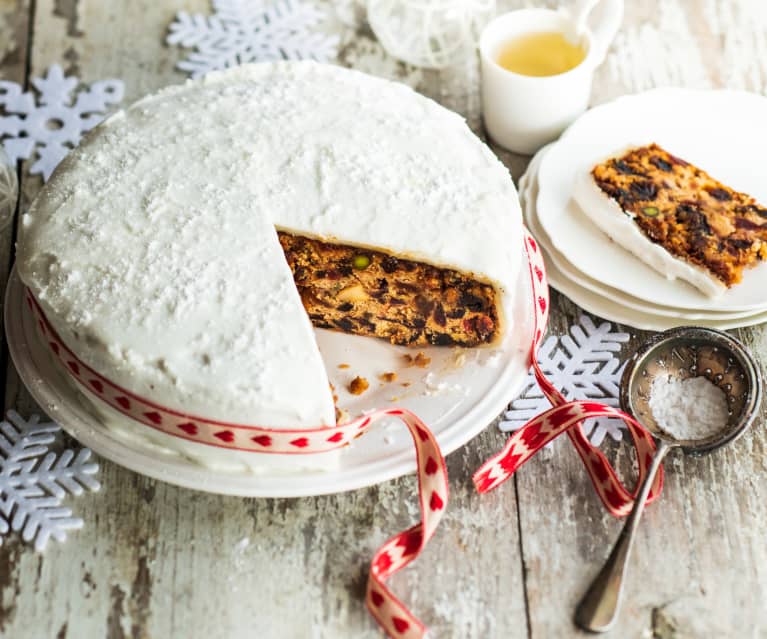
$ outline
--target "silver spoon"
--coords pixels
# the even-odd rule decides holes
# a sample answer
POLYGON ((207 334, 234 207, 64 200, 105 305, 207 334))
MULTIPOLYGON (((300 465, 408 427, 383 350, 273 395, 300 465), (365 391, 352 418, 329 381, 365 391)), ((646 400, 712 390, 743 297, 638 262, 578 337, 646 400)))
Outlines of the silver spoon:
POLYGON ((582 629, 594 632, 604 632, 610 629, 617 617, 621 602, 625 570, 636 530, 656 473, 668 451, 677 446, 690 455, 706 453, 732 442, 751 425, 761 401, 762 384, 757 367, 747 349, 737 340, 724 332, 700 327, 680 327, 655 335, 628 361, 621 381, 620 400, 622 409, 636 418, 657 439, 657 449, 646 477, 635 500, 633 508, 607 561, 576 608, 575 621, 582 629), (729 419, 716 433, 699 440, 677 440, 658 425, 648 404, 653 380, 657 375, 668 375, 681 379, 704 376, 726 393, 729 419))

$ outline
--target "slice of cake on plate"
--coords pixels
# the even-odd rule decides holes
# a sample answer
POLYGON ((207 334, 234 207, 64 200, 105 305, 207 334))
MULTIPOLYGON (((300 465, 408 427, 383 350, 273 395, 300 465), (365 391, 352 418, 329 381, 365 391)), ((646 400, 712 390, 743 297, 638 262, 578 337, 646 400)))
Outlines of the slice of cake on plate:
POLYGON ((767 209, 748 195, 735 191, 710 176, 703 170, 669 153, 655 143, 630 150, 597 164, 590 172, 577 178, 574 197, 585 214, 612 239, 667 277, 683 279, 711 297, 717 296, 742 280, 743 272, 767 260, 767 209))
MULTIPOLYGON (((62 341, 84 364, 126 391, 185 415, 246 426, 304 429, 336 424, 335 403, 311 324, 412 346, 498 344, 512 329, 511 307, 522 255, 522 224, 516 194, 507 170, 457 115, 404 86, 338 67, 306 63, 248 64, 145 97, 96 128, 62 163, 20 223, 17 271, 62 341)), ((281 456, 245 453, 226 440, 215 447, 171 436, 110 413, 110 423, 136 436, 155 437, 158 445, 219 468, 233 464, 259 468, 281 456)), ((327 467, 334 462, 324 452, 316 462, 303 455, 290 463, 327 467)), ((110 412, 93 399, 100 414, 110 412)))

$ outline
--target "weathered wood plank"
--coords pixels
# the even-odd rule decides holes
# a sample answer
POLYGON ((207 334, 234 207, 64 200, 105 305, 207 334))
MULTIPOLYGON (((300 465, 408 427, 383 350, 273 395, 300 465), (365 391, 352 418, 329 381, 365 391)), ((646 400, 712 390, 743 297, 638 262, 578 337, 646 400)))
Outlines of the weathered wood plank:
POLYGON ((17 82, 24 82, 27 59, 30 7, 30 0, 0 0, 0 70, 2 74, 2 79, 17 82))
MULTIPOLYGON (((0 0, 0 79, 24 84, 26 80, 27 57, 29 40, 31 7, 30 0, 0 0)), ((12 255, 12 246, 13 226, 11 223, 0 234, 0 292, 4 292, 4 284, 11 265, 12 255)), ((5 360, 7 355, 4 334, 1 339, 2 345, 0 352, 0 365, 2 369, 3 387, 5 379, 5 360)), ((0 309, 3 305, 3 300, 0 300, 0 309)))
MULTIPOLYGON (((30 10, 30 0, 0 0, 0 78, 24 84, 26 77, 26 73, 30 10)), ((24 549, 20 543, 0 546, 0 636, 6 636, 6 628, 16 616, 16 601, 20 594, 18 562, 24 549)), ((4 284, 10 264, 13 228, 11 224, 0 236, 0 281, 4 284)), ((7 351, 4 338, 0 360, 4 368, 7 351)))
MULTIPOLYGON (((412 477, 349 494, 301 500, 245 500, 195 493, 146 479, 104 461, 101 493, 77 501, 77 511, 87 522, 85 529, 72 535, 65 546, 50 546, 42 558, 14 539, 6 545, 8 556, 0 567, 13 578, 1 591, 8 608, 3 619, 7 635, 22 639, 44 636, 77 637, 375 637, 381 635, 361 604, 368 562, 375 548, 391 534, 417 519, 412 477), (60 588, 63 575, 72 587, 60 588)), ((498 434, 491 428, 477 444, 450 457, 452 507, 423 561, 395 579, 394 586, 441 636, 486 637, 514 631, 515 637, 527 635, 517 526, 502 535, 491 534, 496 522, 516 520, 516 501, 500 494, 480 501, 469 481, 471 470, 498 445, 498 434)), ((116 76, 126 81, 127 101, 159 86, 184 79, 171 68, 180 53, 161 46, 164 30, 177 9, 207 11, 207 3, 107 3, 93 2, 37 2, 32 71, 40 74, 50 63, 67 59, 70 69, 87 81, 116 76)), ((475 87, 469 87, 450 103, 478 127, 479 121, 475 87)), ((6 403, 32 410, 33 404, 11 370, 6 403)), ((24 196, 28 202, 41 185, 27 181, 24 196)), ((433 75, 428 88, 439 94, 440 77, 433 75)))
MULTIPOLYGON (((672 637, 761 636, 767 631, 767 610, 764 605, 767 588, 767 554, 764 547, 767 483, 763 464, 766 443, 763 412, 753 432, 723 451, 698 459, 672 454, 666 464, 666 485, 662 499, 647 510, 639 532, 630 568, 623 612, 613 634, 623 637, 672 637)), ((517 477, 523 548, 532 637, 580 636, 572 622, 574 607, 605 560, 622 524, 605 514, 574 449, 564 439, 556 443, 552 454, 533 460, 517 477)), ((763 57, 756 73, 750 52, 764 41, 765 26, 748 21, 757 13, 749 2, 696 3, 678 0, 627 4, 624 26, 595 82, 593 102, 601 102, 621 94, 667 84, 702 87, 729 86, 763 90, 763 57), (728 65, 741 45, 744 58, 739 68, 728 65), (738 24, 742 38, 723 30, 724 24, 738 24), (722 37, 727 39, 728 55, 723 55, 722 37)), ((554 302, 552 330, 562 333, 582 312, 558 294, 554 302)), ((763 362, 767 353, 764 328, 739 331, 763 362)), ((632 466, 626 447, 612 446, 618 467, 626 470, 632 466)), ((627 328, 634 337, 625 350, 632 351, 648 334, 627 328)))

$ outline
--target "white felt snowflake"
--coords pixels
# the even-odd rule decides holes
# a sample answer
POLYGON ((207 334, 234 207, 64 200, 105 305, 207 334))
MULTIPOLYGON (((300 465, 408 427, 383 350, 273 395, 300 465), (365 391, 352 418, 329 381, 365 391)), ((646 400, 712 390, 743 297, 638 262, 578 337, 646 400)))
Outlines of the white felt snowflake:
MULTIPOLYGON (((615 354, 620 351, 621 345, 630 339, 627 333, 613 332, 611 323, 605 322, 596 327, 590 318, 583 316, 570 329, 570 335, 548 337, 539 350, 538 361, 545 375, 568 400, 595 400, 616 408, 619 404, 618 396, 620 381, 624 366, 615 354)), ((499 425, 502 431, 514 431, 551 406, 541 391, 531 371, 519 398, 512 402, 499 425)), ((621 420, 599 418, 587 420, 584 424, 584 429, 594 445, 599 445, 608 433, 616 442, 621 439, 624 426, 621 420)))
POLYGON ((92 83, 88 89, 76 91, 79 82, 77 78, 65 76, 60 66, 55 64, 48 69, 45 77, 30 80, 37 92, 24 92, 19 84, 7 81, 0 81, 0 138, 10 159, 14 164, 19 159, 29 159, 36 153, 37 159, 30 169, 30 173, 42 175, 45 181, 67 153, 78 144, 83 134, 101 122, 108 107, 121 101, 124 91, 124 84, 118 80, 108 80, 92 83))
POLYGON ((170 27, 166 40, 167 44, 196 49, 176 66, 196 78, 212 70, 228 68, 246 62, 310 59, 324 62, 337 57, 338 37, 318 31, 314 28, 325 19, 325 12, 310 3, 299 0, 212 0, 214 14, 210 16, 180 12, 170 27))
POLYGON ((49 450, 60 428, 56 423, 47 422, 41 423, 36 415, 26 421, 13 411, 7 413, 7 421, 0 422, 0 540, 11 530, 20 532, 25 541, 34 541, 35 550, 42 551, 51 537, 61 542, 66 539, 66 530, 81 528, 84 521, 72 516, 71 509, 61 506, 63 498, 68 495, 81 495, 84 489, 94 491, 100 489, 100 484, 93 476, 98 470, 98 464, 90 460, 92 452, 86 448, 75 450, 67 449, 57 455, 49 450))

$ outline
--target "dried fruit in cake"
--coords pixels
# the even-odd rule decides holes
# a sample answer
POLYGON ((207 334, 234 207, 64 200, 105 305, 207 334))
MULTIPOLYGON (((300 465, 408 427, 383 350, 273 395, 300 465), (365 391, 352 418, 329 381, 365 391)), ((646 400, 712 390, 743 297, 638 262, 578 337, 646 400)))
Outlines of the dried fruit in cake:
POLYGON ((443 345, 476 346, 493 342, 499 333, 498 295, 492 286, 460 272, 393 256, 380 251, 332 243, 279 231, 278 235, 304 306, 314 325, 354 334, 384 338, 394 344, 412 346, 443 345))
POLYGON ((744 270, 767 260, 767 208, 748 195, 734 190, 718 181, 701 169, 671 154, 655 143, 628 151, 598 164, 576 186, 576 199, 585 213, 612 238, 668 277, 681 277, 709 295, 715 296, 742 280, 744 270), (604 198, 611 200, 613 207, 605 206, 604 198))

